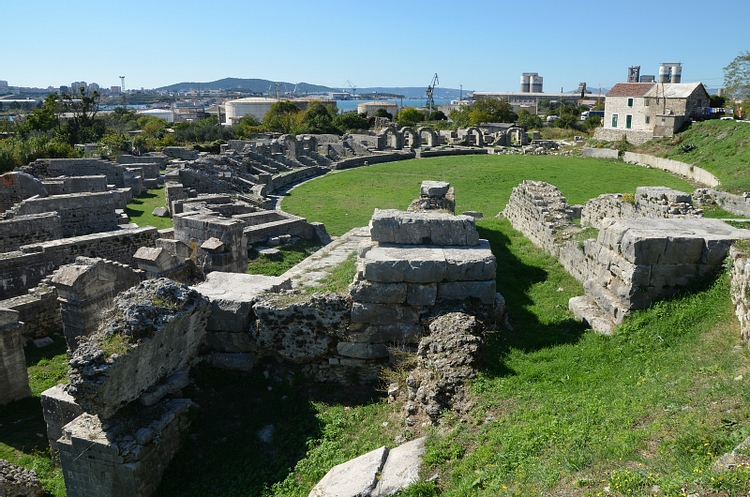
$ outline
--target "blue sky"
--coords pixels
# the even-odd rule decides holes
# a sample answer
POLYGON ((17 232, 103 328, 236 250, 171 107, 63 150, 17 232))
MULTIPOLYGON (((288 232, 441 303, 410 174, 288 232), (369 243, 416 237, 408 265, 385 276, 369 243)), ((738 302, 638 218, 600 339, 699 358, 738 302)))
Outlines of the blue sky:
POLYGON ((126 88, 152 88, 184 81, 209 82, 226 77, 258 78, 295 83, 299 81, 343 88, 349 80, 359 88, 375 86, 427 86, 437 72, 440 86, 485 91, 518 91, 521 72, 536 72, 544 78, 544 91, 574 90, 582 80, 591 88, 609 87, 626 78, 629 65, 641 65, 641 74, 657 74, 661 62, 682 62, 684 82, 701 81, 710 87, 721 87, 724 67, 742 51, 750 49, 750 36, 745 27, 750 14, 749 0, 698 1, 632 0, 627 2, 523 1, 402 1, 234 0, 131 0, 70 3, 58 0, 7 0, 0 11, 0 79, 14 86, 60 86, 76 81, 96 82, 104 87, 119 85, 119 75, 126 75, 126 88))

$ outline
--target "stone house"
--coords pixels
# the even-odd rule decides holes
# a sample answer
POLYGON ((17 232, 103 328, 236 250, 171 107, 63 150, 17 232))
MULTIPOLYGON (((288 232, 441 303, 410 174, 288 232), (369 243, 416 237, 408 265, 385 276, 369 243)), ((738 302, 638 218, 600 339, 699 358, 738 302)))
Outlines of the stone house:
POLYGON ((671 136, 688 120, 701 118, 710 106, 709 97, 702 83, 618 83, 607 93, 603 126, 596 131, 595 138, 614 142, 624 137, 631 143, 640 144, 653 138, 671 136))

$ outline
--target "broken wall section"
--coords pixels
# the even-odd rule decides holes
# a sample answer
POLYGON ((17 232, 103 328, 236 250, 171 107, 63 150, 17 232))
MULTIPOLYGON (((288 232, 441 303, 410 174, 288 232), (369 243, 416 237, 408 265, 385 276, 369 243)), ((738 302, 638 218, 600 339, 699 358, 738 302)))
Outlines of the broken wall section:
POLYGON ((18 312, 7 309, 0 309, 0 405, 4 405, 31 395, 26 368, 26 363, 21 332, 22 324, 18 319, 18 312))
POLYGON ((730 271, 731 285, 731 295, 733 303, 735 307, 735 312, 740 324, 740 331, 742 340, 748 345, 750 345, 750 259, 748 256, 750 253, 750 245, 746 243, 733 246, 730 251, 730 257, 732 261, 732 266, 730 271))

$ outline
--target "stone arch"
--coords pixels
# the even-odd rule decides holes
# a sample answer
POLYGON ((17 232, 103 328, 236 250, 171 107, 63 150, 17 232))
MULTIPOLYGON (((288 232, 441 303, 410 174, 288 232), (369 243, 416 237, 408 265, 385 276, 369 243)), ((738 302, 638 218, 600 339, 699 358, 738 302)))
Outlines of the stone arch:
POLYGON ((284 145, 285 153, 286 156, 291 159, 298 159, 299 155, 299 151, 298 142, 295 136, 290 134, 286 134, 279 137, 279 142, 284 145))
POLYGON ((418 133, 423 144, 425 144, 430 147, 438 146, 439 142, 439 136, 431 127, 427 126, 422 127, 418 128, 417 133, 418 133), (425 133, 426 135, 426 141, 425 138, 425 133))
POLYGON ((526 129, 520 126, 511 126, 507 131, 509 139, 509 144, 514 145, 520 146, 524 145, 528 143, 528 139, 526 129))
POLYGON ((378 133, 378 143, 380 149, 403 149, 403 135, 400 134, 395 126, 391 125, 384 128, 378 133))
POLYGON ((421 147, 421 136, 412 128, 407 126, 402 128, 399 132, 403 138, 403 146, 407 148, 417 148, 421 147))
POLYGON ((485 145, 484 134, 480 128, 475 126, 473 126, 466 129, 466 133, 465 138, 468 145, 474 146, 481 147, 485 145))

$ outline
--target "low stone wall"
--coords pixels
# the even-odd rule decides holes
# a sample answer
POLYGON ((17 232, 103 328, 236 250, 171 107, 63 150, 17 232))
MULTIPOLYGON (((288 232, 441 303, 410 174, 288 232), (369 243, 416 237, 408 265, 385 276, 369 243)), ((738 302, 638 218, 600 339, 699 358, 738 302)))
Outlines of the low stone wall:
POLYGON ((48 195, 47 191, 38 179, 27 173, 16 171, 12 171, 0 175, 0 213, 7 211, 14 205, 25 199, 38 195, 44 197, 48 195))
POLYGON ((57 293, 54 287, 41 284, 23 295, 0 301, 0 308, 12 309, 19 312, 19 319, 23 324, 21 332, 25 338, 34 339, 49 336, 50 331, 59 331, 63 329, 59 304, 57 298, 57 293))
POLYGON ((584 147, 581 152, 581 157, 604 159, 613 159, 615 160, 619 159, 619 151, 614 149, 600 148, 584 147))
POLYGON ((169 463, 181 446, 183 437, 190 424, 189 410, 194 405, 189 399, 167 399, 150 408, 142 409, 133 416, 110 420, 106 424, 97 416, 84 413, 63 427, 61 437, 57 442, 68 497, 106 496, 111 497, 148 497, 155 492, 169 463))
POLYGON ((741 337, 746 344, 750 345, 750 259, 748 256, 750 253, 746 245, 740 246, 734 245, 730 251, 730 258, 732 261, 732 265, 730 273, 731 281, 731 295, 735 308, 735 313, 739 321, 741 337))
POLYGON ((653 131, 629 130, 623 130, 608 128, 597 128, 593 137, 598 140, 613 142, 622 140, 624 138, 630 143, 637 145, 640 145, 653 139, 653 131))
POLYGON ((123 166, 105 160, 95 159, 39 159, 19 169, 39 178, 53 178, 61 176, 86 176, 105 175, 107 178, 107 183, 120 188, 126 187, 124 175, 126 171, 123 166))
POLYGON ((489 154, 489 149, 473 147, 474 148, 445 148, 425 150, 426 149, 417 149, 416 153, 416 157, 421 158, 444 156, 478 155, 489 154))
POLYGON ((630 152, 624 152, 623 161, 629 163, 648 166, 665 170, 685 177, 710 187, 715 187, 720 184, 719 180, 711 173, 701 168, 681 162, 663 158, 654 157, 649 155, 630 152))
POLYGON ((654 218, 695 218, 703 216, 702 210, 693 208, 691 195, 664 187, 638 187, 634 195, 612 194, 604 194, 587 202, 581 211, 581 226, 593 226, 599 228, 605 218, 612 218, 616 219, 637 217, 654 218))
POLYGON ((24 200, 17 208, 18 215, 30 215, 57 212, 60 217, 63 236, 67 237, 116 230, 118 226, 118 217, 115 211, 115 203, 113 194, 108 192, 101 193, 81 193, 42 198, 37 198, 24 200))
POLYGON ((63 237, 63 232, 61 219, 59 214, 55 212, 47 212, 47 213, 28 215, 21 215, 6 219, 0 219, 0 252, 8 252, 18 250, 21 246, 36 243, 59 239, 63 237))
POLYGON ((75 176, 49 179, 41 181, 49 195, 62 195, 76 193, 88 193, 105 192, 108 190, 107 177, 103 175, 98 175, 94 176, 75 176))
POLYGON ((300 182, 300 181, 325 174, 328 170, 321 167, 311 166, 312 167, 300 168, 287 172, 281 174, 273 175, 267 187, 268 189, 268 193, 273 193, 282 189, 289 185, 300 182))
POLYGON ((23 246, 19 251, 0 254, 0 299, 6 299, 25 294, 28 288, 36 286, 47 276, 60 266, 74 262, 78 256, 97 257, 119 262, 137 268, 137 263, 132 256, 142 246, 153 247, 160 234, 155 227, 143 227, 88 235, 23 246))
POLYGON ((692 194, 698 203, 710 205, 714 204, 735 215, 746 216, 750 217, 750 194, 746 193, 739 195, 729 193, 713 189, 703 188, 699 188, 692 194))
POLYGON ((332 169, 337 170, 347 169, 362 166, 409 159, 415 158, 415 153, 410 151, 401 151, 399 152, 385 153, 373 155, 353 157, 337 161, 333 164, 332 169))
POLYGON ((737 230, 720 221, 700 218, 700 213, 692 209, 689 195, 664 188, 644 188, 637 191, 632 203, 623 201, 622 196, 606 195, 590 201, 582 210, 582 224, 590 223, 599 229, 596 239, 575 240, 584 235, 571 221, 573 211, 556 188, 545 183, 526 181, 514 189, 504 213, 514 226, 538 246, 557 258, 570 274, 584 284, 585 296, 571 299, 570 306, 575 314, 599 331, 608 332, 634 309, 641 309, 686 287, 695 279, 711 274, 718 270, 732 242, 748 235, 742 230, 737 230))
POLYGON ((0 405, 4 405, 31 395, 26 368, 26 363, 21 332, 21 324, 18 319, 19 315, 17 311, 6 309, 0 309, 0 405))
POLYGON ((212 213, 202 213, 187 212, 173 215, 175 238, 188 246, 192 249, 195 264, 206 273, 216 270, 220 271, 241 273, 247 271, 247 239, 244 233, 244 223, 237 219, 221 217, 212 213))

